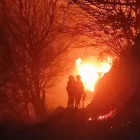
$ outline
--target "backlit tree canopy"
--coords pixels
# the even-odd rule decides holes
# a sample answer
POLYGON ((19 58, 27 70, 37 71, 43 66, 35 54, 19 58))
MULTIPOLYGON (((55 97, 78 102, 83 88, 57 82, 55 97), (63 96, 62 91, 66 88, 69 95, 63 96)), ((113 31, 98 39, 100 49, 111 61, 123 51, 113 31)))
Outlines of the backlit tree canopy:
MULTIPOLYGON (((87 12, 87 18, 89 18, 92 23, 88 25, 83 26, 87 28, 90 33, 94 32, 94 36, 97 36, 103 40, 106 44, 107 46, 106 51, 111 51, 115 52, 115 54, 119 55, 126 50, 129 54, 134 41, 135 36, 139 33, 140 13, 139 9, 140 7, 140 1, 138 0, 88 0, 84 1, 80 0, 73 0, 73 1, 72 5, 76 4, 80 7, 85 11, 87 12), (95 30, 94 26, 97 28, 95 30), (95 22, 97 25, 95 26, 95 22)), ((93 36, 92 34, 89 34, 89 36, 93 36)))

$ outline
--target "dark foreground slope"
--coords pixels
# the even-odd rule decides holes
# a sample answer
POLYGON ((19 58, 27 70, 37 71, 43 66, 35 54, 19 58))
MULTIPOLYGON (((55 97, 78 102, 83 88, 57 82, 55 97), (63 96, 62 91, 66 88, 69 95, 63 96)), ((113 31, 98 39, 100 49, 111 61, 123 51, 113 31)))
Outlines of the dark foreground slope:
POLYGON ((5 139, 12 140, 94 140, 92 139, 99 140, 139 140, 140 138, 140 105, 139 107, 140 101, 139 94, 135 93, 127 102, 124 106, 114 117, 106 119, 107 120, 93 120, 89 121, 90 113, 86 109, 74 110, 75 109, 71 110, 64 109, 57 114, 49 118, 45 121, 36 125, 26 128, 25 128, 10 135, 5 136, 5 139))

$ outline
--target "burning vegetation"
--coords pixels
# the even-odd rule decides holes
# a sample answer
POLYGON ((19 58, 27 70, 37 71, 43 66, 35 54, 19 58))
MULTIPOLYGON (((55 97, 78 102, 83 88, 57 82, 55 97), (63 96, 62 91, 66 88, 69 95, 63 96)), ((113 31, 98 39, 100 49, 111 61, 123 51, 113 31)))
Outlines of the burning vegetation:
POLYGON ((110 68, 111 70, 112 64, 112 60, 109 56, 106 61, 107 62, 100 62, 100 65, 97 64, 96 66, 94 63, 86 63, 82 62, 81 58, 79 58, 76 60, 76 64, 78 71, 82 78, 82 80, 86 89, 88 89, 92 92, 94 92, 96 81, 97 83, 98 79, 103 77, 105 73, 109 72, 110 68))

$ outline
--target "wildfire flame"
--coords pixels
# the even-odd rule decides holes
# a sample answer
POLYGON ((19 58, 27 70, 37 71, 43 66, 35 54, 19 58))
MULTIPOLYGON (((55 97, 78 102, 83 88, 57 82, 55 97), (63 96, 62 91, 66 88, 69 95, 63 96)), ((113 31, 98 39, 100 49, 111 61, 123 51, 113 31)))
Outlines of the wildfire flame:
POLYGON ((106 62, 102 62, 101 65, 102 66, 98 66, 93 64, 82 64, 82 62, 81 58, 79 58, 76 60, 76 64, 79 74, 81 77, 85 87, 86 88, 93 92, 94 90, 95 85, 99 78, 103 77, 105 72, 106 74, 110 69, 112 65, 112 61, 110 57, 108 57, 106 62))

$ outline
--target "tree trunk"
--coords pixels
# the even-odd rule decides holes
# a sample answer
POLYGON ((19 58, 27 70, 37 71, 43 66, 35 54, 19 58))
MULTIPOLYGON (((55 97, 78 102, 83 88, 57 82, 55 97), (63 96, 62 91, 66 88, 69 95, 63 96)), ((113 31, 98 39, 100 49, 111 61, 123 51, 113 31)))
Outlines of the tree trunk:
POLYGON ((44 103, 41 99, 37 99, 35 104, 34 105, 34 106, 36 117, 38 120, 42 120, 46 118, 47 114, 46 108, 44 103))

